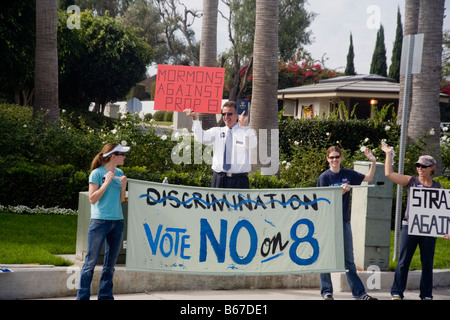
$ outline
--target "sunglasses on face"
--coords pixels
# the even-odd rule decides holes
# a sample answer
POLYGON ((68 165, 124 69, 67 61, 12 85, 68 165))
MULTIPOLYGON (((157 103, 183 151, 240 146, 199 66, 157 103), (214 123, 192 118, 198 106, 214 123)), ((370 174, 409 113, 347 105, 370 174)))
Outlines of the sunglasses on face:
POLYGON ((125 156, 125 153, 117 152, 113 153, 117 156, 125 156))
POLYGON ((328 158, 332 160, 334 159, 338 159, 342 156, 339 155, 337 156, 329 156, 328 158))
POLYGON ((234 113, 222 113, 222 115, 223 117, 228 116, 230 117, 234 115, 234 113))
POLYGON ((415 166, 417 168, 421 167, 423 169, 428 168, 431 166, 427 166, 420 164, 416 163, 415 166))

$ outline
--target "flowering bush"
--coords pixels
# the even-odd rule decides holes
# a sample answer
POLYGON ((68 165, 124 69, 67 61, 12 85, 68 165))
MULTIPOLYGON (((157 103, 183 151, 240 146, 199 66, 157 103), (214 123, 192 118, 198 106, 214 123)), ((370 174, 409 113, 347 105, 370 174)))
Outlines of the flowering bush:
POLYGON ((450 137, 449 126, 444 126, 441 128, 441 132, 440 143, 442 160, 443 172, 450 168, 450 137))
POLYGON ((335 77, 339 75, 337 71, 326 68, 324 61, 314 60, 308 55, 299 55, 293 60, 286 63, 280 62, 279 65, 279 88, 285 88, 315 83, 321 80, 335 77))
POLYGON ((337 145, 350 152, 350 156, 353 156, 356 151, 360 149, 363 144, 367 147, 373 149, 381 144, 381 139, 386 139, 387 143, 394 146, 399 140, 400 127, 394 123, 390 122, 380 122, 376 123, 372 120, 368 119, 360 120, 355 119, 347 120, 313 119, 314 120, 296 119, 286 119, 279 122, 280 138, 280 161, 285 160, 290 160, 295 149, 292 146, 297 142, 299 147, 312 146, 316 146, 320 149, 325 149, 333 145, 337 145))
POLYGON ((354 161, 368 161, 363 152, 365 148, 370 148, 375 156, 383 163, 384 153, 381 149, 381 141, 385 141, 391 145, 397 145, 399 136, 399 126, 391 122, 376 122, 372 120, 329 120, 325 119, 303 120, 286 119, 280 122, 280 176, 292 186, 302 187, 315 186, 320 174, 329 168, 325 157, 327 148, 333 145, 341 146, 344 158, 341 167, 352 168, 354 161))
POLYGON ((45 208, 40 206, 38 206, 34 208, 30 208, 26 206, 21 205, 15 206, 6 206, 0 205, 0 212, 7 213, 26 214, 30 214, 53 215, 77 215, 77 211, 76 210, 60 208, 58 207, 45 208))

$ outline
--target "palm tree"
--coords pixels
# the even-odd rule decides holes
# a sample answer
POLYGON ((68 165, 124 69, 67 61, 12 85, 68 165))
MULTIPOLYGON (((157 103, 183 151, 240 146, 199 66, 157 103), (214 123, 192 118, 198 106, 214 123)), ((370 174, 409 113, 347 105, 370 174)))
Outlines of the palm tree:
POLYGON ((437 157, 437 161, 438 165, 436 169, 438 175, 442 169, 440 158, 439 132, 440 128, 440 117, 439 96, 440 90, 442 49, 444 8, 445 4, 445 0, 420 0, 418 31, 419 34, 424 34, 424 38, 421 69, 421 73, 414 75, 412 83, 413 91, 411 109, 408 126, 408 138, 413 141, 417 141, 431 130, 437 133, 431 136, 426 142, 427 148, 427 152, 437 157))
POLYGON ((218 0, 204 0, 203 5, 202 32, 200 48, 200 66, 211 67, 215 67, 217 64, 216 53, 217 55, 217 34, 218 0))
POLYGON ((256 0, 256 16, 255 33, 253 57, 253 85, 251 115, 251 127, 257 132, 260 153, 256 165, 252 168, 255 170, 261 169, 261 174, 273 174, 278 172, 278 112, 277 95, 278 73, 278 0, 256 0), (271 169, 263 168, 265 160, 261 161, 265 154, 261 151, 266 145, 272 161, 276 161, 276 169, 273 173, 273 167, 274 163, 271 163, 271 169), (264 129, 267 134, 267 139, 264 139, 264 129), (274 138, 274 144, 272 141, 272 134, 274 138))
MULTIPOLYGON (((404 37, 410 35, 417 34, 420 0, 405 0, 405 16, 404 37)), ((403 99, 405 87, 405 75, 401 73, 400 78, 400 84, 399 101, 398 110, 397 115, 398 113, 397 123, 401 125, 402 121, 403 99)), ((407 118, 409 119, 410 104, 407 108, 408 110, 407 118)), ((411 101, 412 93, 412 87, 409 96, 409 101, 411 101)))
POLYGON ((36 40, 35 63, 35 84, 33 113, 44 112, 44 118, 46 122, 55 122, 59 121, 58 93, 58 65, 57 42, 57 0, 38 0, 36 3, 36 40))
MULTIPOLYGON (((217 27, 218 5, 218 0, 204 0, 203 5, 202 34, 200 48, 200 66, 207 67, 217 67, 217 62, 216 56, 217 54, 217 27)), ((206 130, 212 127, 216 126, 216 118, 215 114, 199 114, 199 120, 201 120, 203 129, 206 130)))
MULTIPOLYGON (((413 75, 411 89, 409 93, 409 99, 410 103, 407 107, 410 112, 404 116, 408 119, 407 132, 410 140, 415 141, 423 136, 432 128, 439 134, 440 109, 439 108, 439 84, 441 72, 442 38, 442 30, 444 7, 444 0, 405 0, 405 17, 404 36, 422 33, 424 34, 424 40, 422 56, 421 73, 413 75)), ((399 251, 399 243, 401 219, 401 202, 402 186, 398 185, 395 224, 396 233, 394 239, 394 259, 398 259, 399 251)), ((429 142, 428 140, 428 146, 435 147, 436 152, 432 152, 437 159, 436 173, 440 174, 442 170, 442 165, 440 160, 439 139, 439 135, 435 134, 429 142)), ((399 98, 398 123, 402 124, 403 99, 405 87, 405 74, 400 75, 400 93, 399 98)))

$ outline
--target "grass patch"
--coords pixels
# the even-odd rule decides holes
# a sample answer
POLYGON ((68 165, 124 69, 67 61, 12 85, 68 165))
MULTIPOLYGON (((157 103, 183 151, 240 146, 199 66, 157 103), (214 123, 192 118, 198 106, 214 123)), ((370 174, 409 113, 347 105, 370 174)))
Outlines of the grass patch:
POLYGON ((169 126, 173 125, 173 122, 165 121, 156 121, 151 124, 153 124, 159 126, 169 126))
MULTIPOLYGON (((450 269, 450 259, 448 258, 450 255, 450 240, 446 240, 442 238, 437 238, 434 259, 434 263, 433 265, 434 269, 450 269)), ((421 270, 420 253, 419 245, 417 247, 410 266, 410 270, 421 270)), ((391 231, 391 238, 390 257, 389 270, 394 271, 397 265, 398 261, 392 261, 394 249, 394 231, 391 231)))
POLYGON ((71 262, 55 255, 58 254, 74 254, 76 250, 77 216, 43 215, 28 215, 5 213, 0 213, 0 263, 5 264, 28 264, 32 263, 62 266, 68 266, 73 264, 71 262))

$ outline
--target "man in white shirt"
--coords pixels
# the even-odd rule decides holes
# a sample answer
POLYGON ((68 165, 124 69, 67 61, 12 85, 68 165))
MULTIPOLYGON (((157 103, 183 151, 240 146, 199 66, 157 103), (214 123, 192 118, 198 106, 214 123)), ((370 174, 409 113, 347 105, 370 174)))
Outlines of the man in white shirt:
POLYGON ((236 110, 236 102, 232 101, 228 101, 223 105, 222 112, 225 127, 214 127, 204 131, 196 113, 193 113, 191 109, 185 109, 184 112, 187 116, 192 116, 193 120, 192 131, 193 129, 195 139, 205 145, 209 145, 213 144, 213 157, 212 168, 214 172, 211 184, 212 188, 234 188, 249 189, 249 184, 248 173, 251 169, 250 156, 250 149, 256 147, 257 143, 257 138, 254 131, 248 127, 248 115, 237 115, 236 110))

